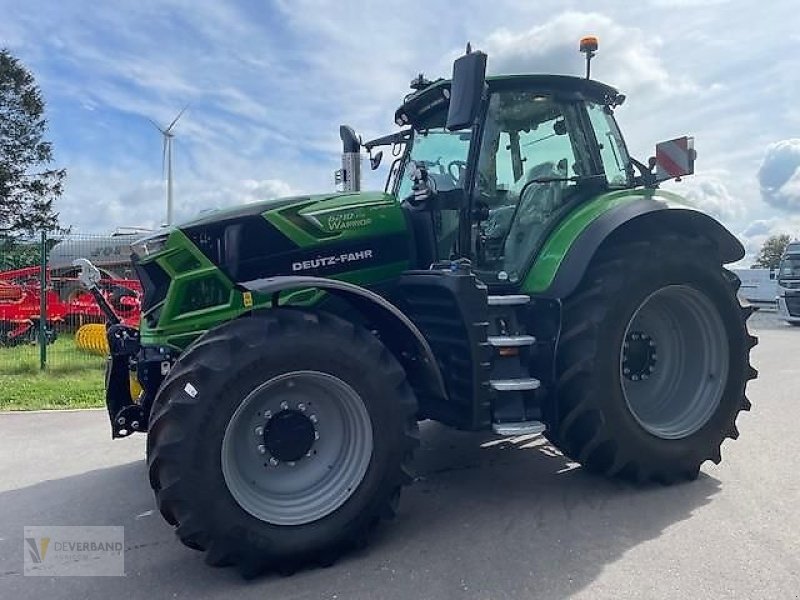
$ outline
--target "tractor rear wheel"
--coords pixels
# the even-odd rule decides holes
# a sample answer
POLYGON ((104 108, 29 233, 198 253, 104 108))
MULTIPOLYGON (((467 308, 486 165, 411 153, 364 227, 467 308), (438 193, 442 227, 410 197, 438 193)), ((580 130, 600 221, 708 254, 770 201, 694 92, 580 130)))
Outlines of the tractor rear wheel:
POLYGON ((206 562, 215 565, 237 564, 246 577, 265 570, 292 571, 308 563, 329 564, 349 548, 362 544, 379 519, 394 515, 401 485, 410 482, 407 468, 418 440, 415 397, 396 358, 369 331, 328 314, 286 309, 278 309, 228 322, 206 333, 182 355, 161 387, 153 408, 148 444, 150 480, 162 515, 177 528, 178 537, 189 547, 206 551, 206 562))
POLYGON ((621 243, 602 249, 591 264, 578 291, 565 302, 562 332, 557 355, 558 393, 558 416, 546 435, 562 452, 593 472, 641 482, 656 481, 667 484, 682 479, 695 479, 704 460, 721 461, 720 447, 725 438, 739 437, 735 423, 738 413, 751 407, 745 395, 746 382, 758 374, 749 364, 749 351, 758 341, 747 332, 746 321, 753 309, 741 306, 737 298, 738 278, 723 268, 713 247, 703 240, 681 236, 663 236, 652 240, 621 243))

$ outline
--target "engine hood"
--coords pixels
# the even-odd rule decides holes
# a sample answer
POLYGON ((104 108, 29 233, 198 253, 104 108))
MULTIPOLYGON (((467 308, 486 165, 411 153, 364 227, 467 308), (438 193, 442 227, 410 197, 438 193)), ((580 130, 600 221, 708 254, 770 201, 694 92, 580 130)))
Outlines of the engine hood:
POLYGON ((212 224, 224 221, 234 220, 244 217, 262 215, 293 206, 300 206, 312 213, 315 206, 325 209, 331 209, 363 206, 394 201, 394 197, 381 192, 350 192, 348 193, 338 193, 292 196, 270 199, 246 204, 239 206, 209 211, 196 218, 178 225, 178 228, 183 229, 212 224))
POLYGON ((231 281, 240 282, 263 277, 296 273, 331 276, 358 268, 369 268, 408 261, 407 226, 403 210, 394 196, 380 192, 360 192, 281 198, 208 213, 173 230, 164 252, 186 239, 198 249, 210 263, 222 270, 231 281), (342 259, 351 255, 359 260, 342 259))

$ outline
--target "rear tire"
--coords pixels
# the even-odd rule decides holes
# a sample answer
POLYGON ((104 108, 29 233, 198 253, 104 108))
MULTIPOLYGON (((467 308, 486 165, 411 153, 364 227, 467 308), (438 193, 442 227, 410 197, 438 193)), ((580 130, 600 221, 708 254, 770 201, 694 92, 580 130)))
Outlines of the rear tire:
POLYGON ((758 374, 749 364, 749 352, 758 340, 749 334, 745 323, 753 309, 740 306, 736 293, 741 282, 721 265, 712 246, 703 240, 676 235, 616 244, 601 250, 592 262, 579 289, 564 304, 562 333, 557 353, 558 419, 548 430, 547 437, 560 451, 593 472, 640 482, 657 481, 665 484, 696 477, 704 460, 721 461, 720 447, 725 438, 739 437, 735 422, 738 413, 751 407, 745 395, 746 382, 758 374))
POLYGON ((206 552, 206 562, 215 565, 237 565, 246 577, 268 570, 289 573, 308 563, 330 565, 340 554, 363 544, 379 519, 394 516, 401 485, 411 482, 408 467, 417 442, 416 401, 403 370, 391 353, 368 331, 328 314, 279 309, 235 320, 207 332, 180 357, 161 387, 153 407, 148 444, 149 477, 162 515, 177 528, 177 536, 189 547, 206 552))

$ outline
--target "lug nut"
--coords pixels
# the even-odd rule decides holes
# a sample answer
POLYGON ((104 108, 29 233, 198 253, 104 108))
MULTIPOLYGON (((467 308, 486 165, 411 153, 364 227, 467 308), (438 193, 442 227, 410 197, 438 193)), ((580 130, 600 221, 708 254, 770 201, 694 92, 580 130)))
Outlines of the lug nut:
POLYGON ((631 373, 630 368, 626 367, 623 370, 623 374, 625 375, 629 375, 631 373))
POLYGON ((274 467, 279 465, 279 461, 276 458, 272 457, 271 457, 268 462, 269 462, 269 465, 274 467))
POLYGON ((257 449, 260 454, 264 454, 266 453, 266 449, 264 445, 258 445, 257 449))
POLYGON ((631 339, 635 341, 639 339, 639 337, 640 337, 638 333, 635 333, 631 334, 631 339))
POLYGON ((262 436, 264 432, 264 428, 261 426, 257 426, 254 431, 256 436, 262 436))
POLYGON ((288 461, 287 463, 289 467, 294 467, 296 465, 295 461, 288 461))
POLYGON ((134 430, 138 430, 139 428, 139 422, 135 420, 133 422, 132 420, 131 426, 134 430))
POLYGON ((641 376, 641 379, 644 380, 648 379, 649 377, 649 375, 645 373, 644 372, 641 376))
POLYGON ((312 423, 317 423, 318 421, 318 417, 314 414, 313 414, 308 417, 309 419, 312 423))
POLYGON ((649 342, 649 346, 651 347, 655 347, 656 345, 655 341, 651 339, 649 342))
POLYGON ((635 375, 635 374, 631 376, 632 381, 639 381, 640 378, 639 375, 635 375))
POLYGON ((289 406, 287 402, 285 401, 283 402, 281 402, 280 407, 282 410, 288 410, 289 408, 289 406))
POLYGON ((628 349, 630 344, 629 343, 628 341, 625 341, 623 345, 624 349, 628 349))
POLYGON ((306 412, 306 408, 305 404, 301 403, 299 403, 297 407, 298 410, 302 412, 306 412))
POLYGON ((315 430, 314 434, 314 438, 315 440, 319 440, 320 439, 319 432, 315 430))

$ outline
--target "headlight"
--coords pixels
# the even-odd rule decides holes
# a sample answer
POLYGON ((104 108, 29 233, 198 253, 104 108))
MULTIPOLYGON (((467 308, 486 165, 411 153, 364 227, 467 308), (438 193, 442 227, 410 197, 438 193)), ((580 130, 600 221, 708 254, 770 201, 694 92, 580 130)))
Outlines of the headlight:
POLYGON ((169 233, 164 233, 158 235, 142 239, 130 245, 133 252, 137 257, 144 258, 159 252, 163 249, 169 236, 169 233))

